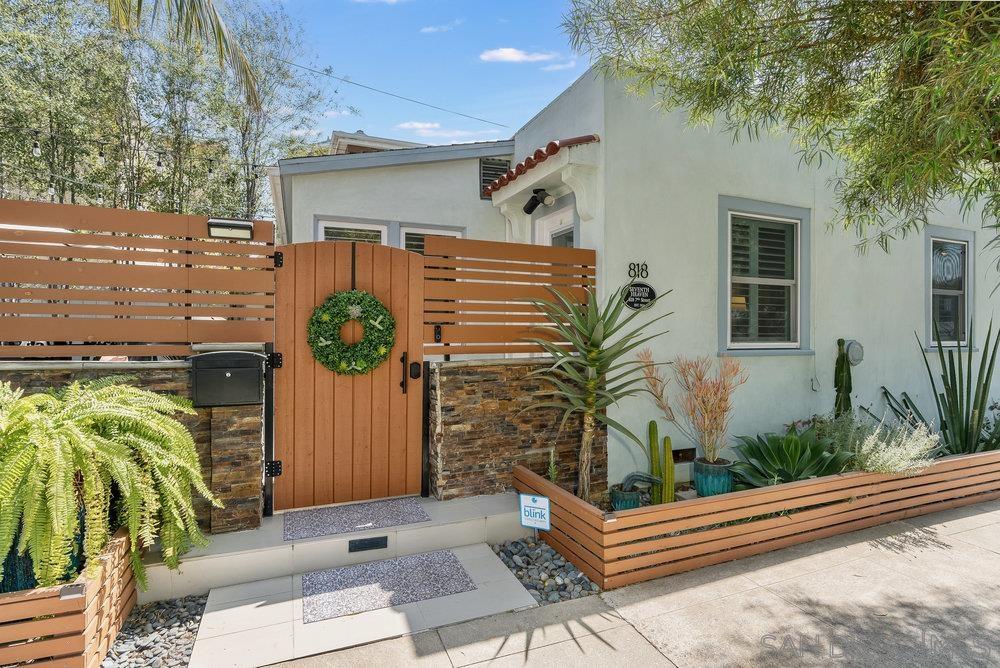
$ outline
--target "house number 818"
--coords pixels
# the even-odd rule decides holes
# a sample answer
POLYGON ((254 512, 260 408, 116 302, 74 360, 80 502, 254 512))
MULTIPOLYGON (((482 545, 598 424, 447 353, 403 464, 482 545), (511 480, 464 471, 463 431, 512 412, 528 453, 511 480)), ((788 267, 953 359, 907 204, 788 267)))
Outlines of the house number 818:
POLYGON ((648 277, 648 265, 644 262, 632 262, 634 263, 629 263, 628 276, 633 279, 638 278, 644 279, 648 277))

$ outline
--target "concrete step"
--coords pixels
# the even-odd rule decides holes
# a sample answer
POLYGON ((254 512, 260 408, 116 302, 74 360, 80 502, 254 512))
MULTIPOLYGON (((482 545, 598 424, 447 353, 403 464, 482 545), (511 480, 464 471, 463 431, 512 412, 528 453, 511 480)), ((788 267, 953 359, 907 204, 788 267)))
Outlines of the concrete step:
POLYGON ((184 557, 179 571, 170 571, 162 562, 158 553, 150 552, 145 559, 149 588, 139 594, 139 603, 206 593, 215 588, 317 571, 339 566, 480 543, 494 544, 529 536, 531 532, 520 526, 516 493, 509 492, 504 494, 440 501, 433 499, 419 499, 431 520, 370 531, 362 531, 291 541, 283 541, 284 520, 280 514, 265 519, 258 530, 212 536, 212 543, 206 548, 194 550, 184 557), (385 538, 385 548, 349 552, 350 541, 363 538, 385 538))
POLYGON ((268 664, 346 648, 510 611, 536 607, 537 603, 486 544, 479 543, 450 549, 475 587, 468 591, 431 597, 317 621, 304 621, 302 575, 284 576, 246 584, 215 588, 210 593, 190 663, 191 668, 242 668, 268 664))

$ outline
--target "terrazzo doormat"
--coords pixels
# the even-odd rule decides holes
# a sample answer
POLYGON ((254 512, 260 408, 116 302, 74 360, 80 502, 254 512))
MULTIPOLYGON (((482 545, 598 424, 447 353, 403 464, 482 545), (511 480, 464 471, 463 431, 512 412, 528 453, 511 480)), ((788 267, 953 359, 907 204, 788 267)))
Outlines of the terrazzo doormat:
POLYGON ((309 573, 302 576, 303 623, 308 623, 475 590, 476 586, 451 550, 441 550, 432 552, 406 556, 309 573))
POLYGON ((284 513, 283 540, 288 541, 361 531, 374 530, 401 525, 429 521, 430 517, 415 497, 404 497, 351 504, 294 511, 284 513))

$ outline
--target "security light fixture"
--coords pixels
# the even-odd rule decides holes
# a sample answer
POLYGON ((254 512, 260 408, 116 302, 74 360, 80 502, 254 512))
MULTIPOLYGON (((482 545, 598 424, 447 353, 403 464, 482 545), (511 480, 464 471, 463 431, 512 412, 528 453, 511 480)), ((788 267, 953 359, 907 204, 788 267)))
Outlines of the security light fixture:
POLYGON ((208 220, 208 225, 209 237, 213 238, 232 239, 251 240, 253 237, 253 222, 244 220, 222 219, 213 219, 208 220))
POLYGON ((543 189, 534 189, 533 194, 524 205, 523 212, 528 215, 532 214, 537 207, 542 204, 546 206, 550 206, 555 202, 555 198, 543 189))

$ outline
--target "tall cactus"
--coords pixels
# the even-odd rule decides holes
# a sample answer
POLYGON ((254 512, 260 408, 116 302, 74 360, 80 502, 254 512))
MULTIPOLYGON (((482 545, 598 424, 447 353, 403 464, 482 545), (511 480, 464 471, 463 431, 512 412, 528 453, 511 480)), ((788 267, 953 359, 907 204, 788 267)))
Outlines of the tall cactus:
MULTIPOLYGON (((653 476, 662 480, 662 472, 658 432, 658 426, 655 420, 650 420, 648 424, 648 437, 647 446, 650 464, 650 474, 653 476)), ((652 485, 650 491, 650 504, 655 505, 662 503, 663 482, 652 485)))
POLYGON ((661 503, 672 503, 675 499, 675 467, 672 448, 672 443, 669 436, 664 436, 662 440, 662 449, 660 455, 662 461, 661 466, 663 481, 661 495, 661 503))
POLYGON ((664 436, 661 441, 658 434, 658 426, 655 420, 650 420, 648 424, 648 440, 647 444, 651 475, 663 481, 659 484, 652 485, 650 491, 650 504, 655 505, 674 501, 674 493, 675 475, 671 441, 669 436, 664 436))

